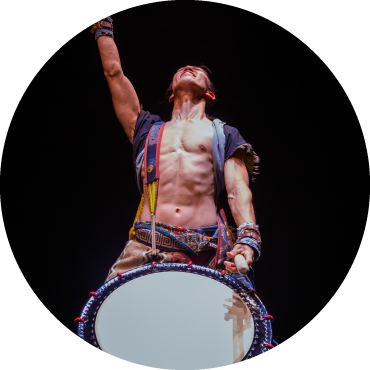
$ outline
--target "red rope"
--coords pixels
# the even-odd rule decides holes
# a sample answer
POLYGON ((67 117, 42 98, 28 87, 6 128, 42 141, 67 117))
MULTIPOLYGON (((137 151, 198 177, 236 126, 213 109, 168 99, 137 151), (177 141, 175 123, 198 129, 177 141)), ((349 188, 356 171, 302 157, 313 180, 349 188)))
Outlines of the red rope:
POLYGON ((118 271, 117 276, 119 276, 122 280, 123 276, 120 272, 119 272, 118 271))
POLYGON ((248 294, 253 293, 257 294, 255 293, 257 293, 255 289, 250 289, 252 290, 248 291, 248 294))
POLYGON ((269 343, 265 343, 264 346, 270 349, 271 349, 275 347, 273 345, 269 343))
POLYGON ((85 320, 83 318, 79 317, 78 317, 74 320, 74 323, 76 326, 78 322, 83 322, 84 324, 85 320))
POLYGON ((273 316, 269 315, 267 315, 263 318, 266 320, 271 320, 273 323, 274 319, 273 316))
POLYGON ((191 268, 192 265, 192 261, 189 261, 188 266, 188 268, 191 268))
POLYGON ((221 277, 223 277, 225 275, 225 271, 224 269, 221 273, 221 277))
POLYGON ((153 260, 152 265, 152 267, 155 268, 156 266, 156 264, 153 260))
POLYGON ((90 291, 89 296, 93 296, 97 298, 98 296, 99 295, 95 292, 91 292, 90 291))

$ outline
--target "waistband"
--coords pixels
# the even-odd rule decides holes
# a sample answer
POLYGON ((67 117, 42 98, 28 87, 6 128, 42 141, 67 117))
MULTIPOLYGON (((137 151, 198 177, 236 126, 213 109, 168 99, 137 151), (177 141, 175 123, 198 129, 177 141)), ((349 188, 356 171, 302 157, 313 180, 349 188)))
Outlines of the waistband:
MULTIPOLYGON (((162 223, 156 222, 155 225, 155 238, 157 247, 162 249, 173 250, 186 250, 192 253, 198 253, 205 250, 217 249, 217 229, 218 231, 217 225, 202 228, 190 229, 185 228, 162 223)), ((151 245, 152 238, 151 223, 146 221, 137 220, 135 223, 135 237, 140 242, 147 245, 151 245)))

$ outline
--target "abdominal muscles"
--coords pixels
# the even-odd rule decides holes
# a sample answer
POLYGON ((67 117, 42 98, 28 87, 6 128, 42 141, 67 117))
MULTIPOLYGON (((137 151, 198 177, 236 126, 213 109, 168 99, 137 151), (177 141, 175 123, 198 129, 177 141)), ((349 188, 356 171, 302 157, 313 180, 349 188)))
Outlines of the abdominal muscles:
MULTIPOLYGON (((182 146, 164 145, 162 140, 160 160, 159 163, 160 175, 156 215, 155 221, 187 228, 196 228, 215 225, 217 221, 214 199, 215 195, 215 183, 211 150, 205 151, 200 144, 193 150, 185 150, 182 146)), ((145 192, 145 201, 141 219, 147 221, 151 220, 146 191, 145 192)), ((142 171, 142 177, 144 180, 144 171, 142 171)))

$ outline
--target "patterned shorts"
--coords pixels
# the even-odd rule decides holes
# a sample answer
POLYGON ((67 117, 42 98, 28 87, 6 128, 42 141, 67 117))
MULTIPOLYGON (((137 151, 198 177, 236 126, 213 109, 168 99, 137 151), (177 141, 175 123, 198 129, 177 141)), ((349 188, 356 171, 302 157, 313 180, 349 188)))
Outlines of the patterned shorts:
MULTIPOLYGON (((116 261, 111 268, 105 281, 105 282, 117 276, 117 273, 123 273, 131 269, 147 264, 151 263, 151 254, 152 250, 151 246, 146 245, 134 239, 127 242, 125 247, 116 261)), ((195 264, 214 268, 215 253, 216 251, 214 248, 201 251, 197 254, 193 254, 179 248, 175 250, 162 250, 157 244, 157 261, 161 263, 169 263, 173 262, 184 263, 191 261, 195 264)))

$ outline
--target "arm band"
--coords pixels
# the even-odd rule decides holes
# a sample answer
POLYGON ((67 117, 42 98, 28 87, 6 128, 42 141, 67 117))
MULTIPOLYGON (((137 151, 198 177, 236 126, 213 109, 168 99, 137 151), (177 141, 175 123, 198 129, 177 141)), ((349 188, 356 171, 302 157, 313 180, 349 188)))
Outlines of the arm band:
POLYGON ((254 249, 254 261, 257 261, 259 258, 261 254, 261 250, 260 243, 256 241, 257 240, 251 238, 245 237, 246 238, 242 238, 235 243, 240 244, 245 244, 249 246, 253 249, 254 249))
POLYGON ((245 244, 249 246, 254 249, 254 260, 257 261, 261 254, 261 238, 258 225, 256 225, 251 221, 247 221, 239 226, 237 229, 237 239, 235 244, 245 244))
POLYGON ((113 20, 111 17, 107 17, 102 20, 98 22, 92 27, 90 31, 91 33, 95 33, 95 40, 102 36, 108 36, 114 38, 113 33, 113 20))
POLYGON ((101 28, 97 28, 95 32, 95 40, 102 36, 109 36, 113 38, 114 38, 112 30, 101 28))

